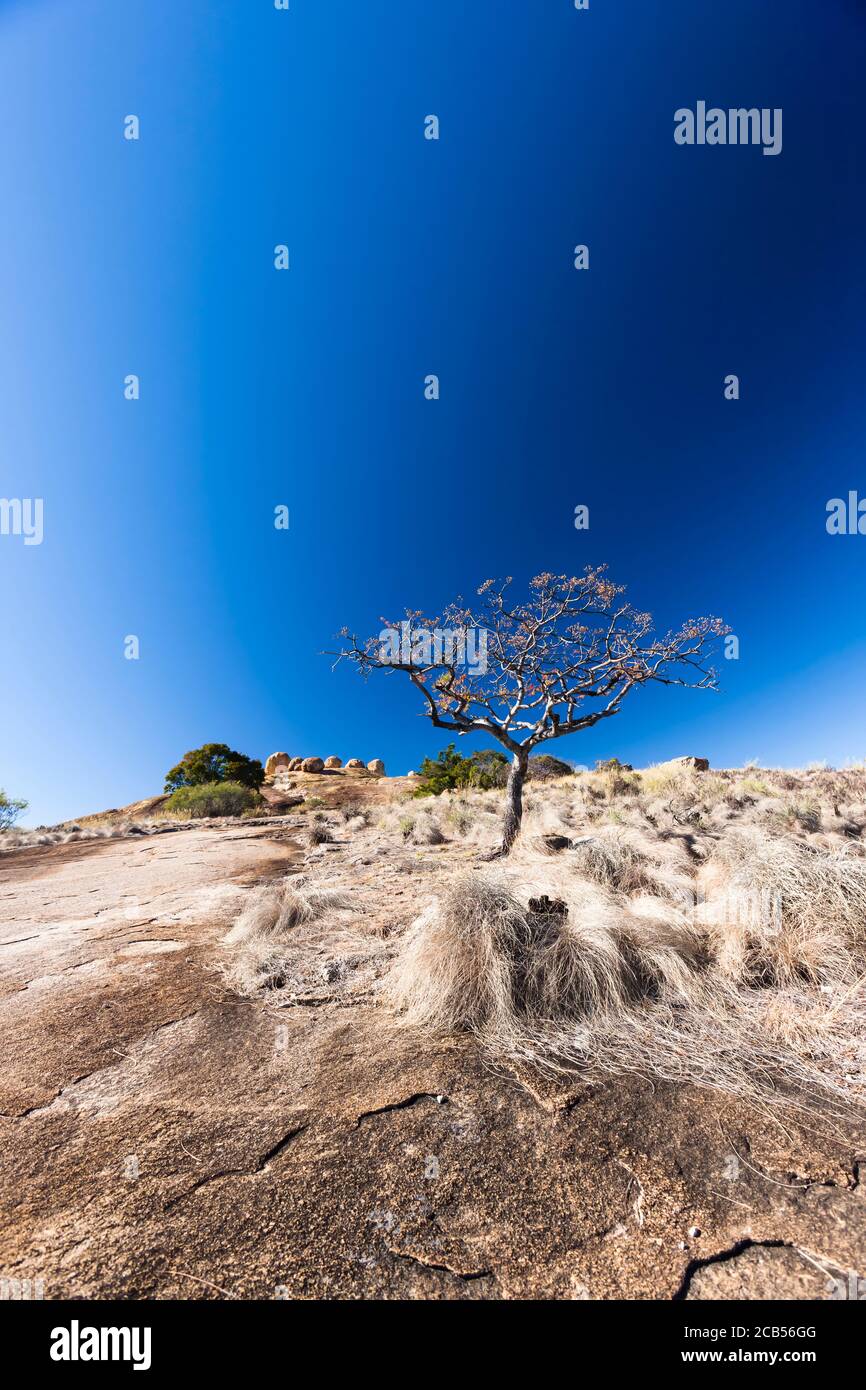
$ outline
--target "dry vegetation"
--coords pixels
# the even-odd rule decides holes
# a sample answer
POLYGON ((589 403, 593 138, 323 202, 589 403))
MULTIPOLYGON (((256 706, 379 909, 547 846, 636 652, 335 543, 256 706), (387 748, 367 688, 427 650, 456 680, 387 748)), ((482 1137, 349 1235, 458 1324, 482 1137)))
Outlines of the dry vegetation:
POLYGON ((491 864, 483 859, 500 834, 501 793, 469 791, 371 806, 358 803, 292 818, 308 828, 305 877, 255 892, 229 938, 228 971, 236 987, 280 1002, 287 987, 292 1000, 335 982, 347 992, 374 984, 386 1020, 434 1034, 468 1029, 494 1059, 597 1074, 627 1071, 696 1082, 757 1099, 837 1106, 859 1101, 866 1079, 866 843, 866 770, 698 772, 664 764, 644 770, 576 774, 530 789, 523 835, 510 858, 491 864))
MULTIPOLYGON (((384 1020, 428 1033, 473 1032, 491 1058, 595 1075, 627 1071, 693 1081, 753 1098, 838 1105, 860 1100, 866 1081, 866 769, 701 772, 665 764, 639 772, 614 767, 530 786, 522 837, 508 859, 484 862, 500 836, 502 793, 467 790, 419 800, 395 782, 390 802, 346 785, 343 805, 308 803, 290 815, 259 820, 263 833, 291 834, 305 849, 305 871, 278 884, 251 890, 227 942, 226 971, 235 989, 280 1004, 375 992, 384 1020)), ((140 822, 119 813, 48 829, 5 832, 3 850, 180 830, 186 823, 157 813, 140 822)))

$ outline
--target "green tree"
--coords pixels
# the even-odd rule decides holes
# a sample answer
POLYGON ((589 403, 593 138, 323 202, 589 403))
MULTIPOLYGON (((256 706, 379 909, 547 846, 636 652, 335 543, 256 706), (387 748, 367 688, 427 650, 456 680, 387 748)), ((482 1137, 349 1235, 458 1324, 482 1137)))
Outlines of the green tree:
POLYGON ((29 803, 23 799, 16 799, 8 797, 4 790, 0 789, 0 831, 4 831, 10 828, 18 818, 27 808, 29 803))
POLYGON ((208 783, 233 782, 257 791, 265 777, 262 763, 230 749, 227 744, 209 743, 198 749, 187 752, 179 763, 169 771, 166 777, 164 791, 172 792, 184 787, 200 786, 208 783))
POLYGON ((506 756, 495 750, 476 751, 468 758, 456 752, 452 742, 433 759, 425 758, 422 762, 420 770, 422 781, 414 794, 419 796, 438 795, 445 791, 468 787, 485 789, 504 784, 507 766, 506 756))

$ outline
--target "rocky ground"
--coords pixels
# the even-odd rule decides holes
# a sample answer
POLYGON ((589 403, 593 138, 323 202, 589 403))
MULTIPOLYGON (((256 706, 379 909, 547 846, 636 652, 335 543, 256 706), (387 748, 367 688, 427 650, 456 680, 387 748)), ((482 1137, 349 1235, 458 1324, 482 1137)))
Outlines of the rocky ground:
MULTIPOLYGON (((332 839, 313 845, 310 809, 266 822, 21 848, 0 858, 0 1029, 3 1045, 0 1277, 42 1281, 46 1298, 822 1298, 866 1272, 866 1190, 859 1181, 864 1135, 857 1121, 769 1113, 701 1088, 626 1077, 589 1085, 575 1074, 548 1079, 518 1066, 491 1066, 468 1035, 430 1039, 396 1026, 377 998, 376 983, 394 943, 442 874, 477 857, 478 847, 456 834, 441 844, 383 841, 374 828, 331 812, 337 801, 365 801, 343 778, 316 783, 332 839), (300 873, 351 892, 354 912, 345 927, 304 935, 293 976, 268 998, 241 995, 226 983, 226 931, 257 886, 300 873)), ((388 799, 385 780, 369 779, 369 804, 388 799)))

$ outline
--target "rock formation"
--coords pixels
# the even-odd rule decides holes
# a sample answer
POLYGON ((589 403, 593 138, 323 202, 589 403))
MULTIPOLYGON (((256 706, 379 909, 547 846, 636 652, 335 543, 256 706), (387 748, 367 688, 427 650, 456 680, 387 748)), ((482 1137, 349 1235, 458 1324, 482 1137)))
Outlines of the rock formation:
POLYGON ((271 782, 279 769, 289 767, 291 760, 288 754, 284 752, 275 752, 268 757, 265 764, 265 781, 271 782))

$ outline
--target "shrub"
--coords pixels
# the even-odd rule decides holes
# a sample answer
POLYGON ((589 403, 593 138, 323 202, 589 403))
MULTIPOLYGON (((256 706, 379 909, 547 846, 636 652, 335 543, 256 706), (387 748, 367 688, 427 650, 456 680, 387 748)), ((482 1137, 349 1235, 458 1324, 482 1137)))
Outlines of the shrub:
POLYGON ((470 783, 472 787, 482 790, 494 788, 504 788, 507 781, 509 768, 507 756, 498 750, 481 750, 473 752, 470 760, 473 766, 473 773, 470 783))
POLYGON ((475 751, 469 758, 456 752, 452 742, 433 759, 426 758, 422 761, 420 772, 422 781, 413 794, 417 796, 438 795, 445 791, 471 787, 485 790, 504 783, 507 776, 507 760, 504 754, 494 750, 475 751))
POLYGON ((167 773, 164 788, 165 792, 173 792, 181 788, 207 785, 215 783, 234 783, 257 791, 265 777, 262 763, 230 749, 226 744, 211 743, 186 753, 180 762, 167 773))
POLYGON ((191 818, 226 816, 239 816, 261 804, 261 799, 256 791, 239 783, 226 781, 199 785, 178 787, 169 798, 164 808, 167 813, 191 818))
POLYGON ((569 764, 549 754, 541 754, 530 758, 528 766, 527 781, 548 781, 573 774, 573 769, 569 764))
POLYGON ((8 830, 28 807, 27 800, 9 798, 5 792, 0 788, 0 831, 8 830))

